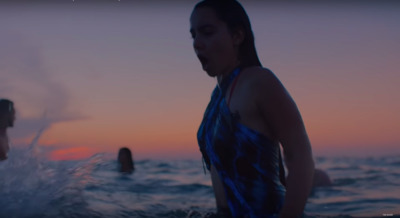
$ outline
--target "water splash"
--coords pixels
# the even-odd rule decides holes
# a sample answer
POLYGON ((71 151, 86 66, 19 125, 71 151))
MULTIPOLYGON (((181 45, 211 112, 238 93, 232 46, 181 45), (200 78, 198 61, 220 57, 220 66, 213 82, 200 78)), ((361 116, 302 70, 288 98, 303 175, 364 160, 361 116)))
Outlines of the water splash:
POLYGON ((46 154, 38 147, 38 142, 43 134, 48 128, 48 120, 44 111, 42 118, 43 125, 40 127, 35 135, 27 146, 12 149, 7 160, 0 163, 0 194, 1 195, 0 202, 1 208, 0 213, 0 217, 41 217, 45 212, 48 213, 52 202, 62 198, 71 182, 70 166, 62 165, 58 162, 50 161, 46 158, 46 154))

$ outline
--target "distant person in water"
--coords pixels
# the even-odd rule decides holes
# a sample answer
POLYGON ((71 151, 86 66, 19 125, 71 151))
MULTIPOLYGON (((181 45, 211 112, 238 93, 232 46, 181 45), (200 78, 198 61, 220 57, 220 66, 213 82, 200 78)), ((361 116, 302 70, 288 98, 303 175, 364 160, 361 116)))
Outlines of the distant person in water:
POLYGON ((134 170, 134 164, 131 152, 129 148, 123 147, 124 148, 120 148, 118 155, 119 171, 121 172, 128 173, 132 173, 134 170))
POLYGON ((9 141, 7 133, 7 128, 12 127, 14 126, 15 116, 15 111, 13 102, 7 99, 0 99, 0 161, 6 160, 7 158, 7 154, 9 150, 10 146, 9 145, 9 141))

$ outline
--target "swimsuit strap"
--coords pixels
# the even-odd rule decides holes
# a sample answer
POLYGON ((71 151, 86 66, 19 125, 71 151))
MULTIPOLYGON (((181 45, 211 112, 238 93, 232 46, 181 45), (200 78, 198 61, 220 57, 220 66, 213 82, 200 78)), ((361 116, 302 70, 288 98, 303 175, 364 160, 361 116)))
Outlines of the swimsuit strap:
POLYGON ((240 68, 237 68, 232 72, 227 77, 223 79, 219 86, 222 94, 223 94, 224 97, 230 84, 236 79, 240 72, 240 68))
POLYGON ((232 88, 231 88, 229 96, 227 102, 228 108, 230 105, 230 101, 234 90, 237 83, 238 79, 240 75, 239 73, 235 78, 233 84, 232 83, 232 88))

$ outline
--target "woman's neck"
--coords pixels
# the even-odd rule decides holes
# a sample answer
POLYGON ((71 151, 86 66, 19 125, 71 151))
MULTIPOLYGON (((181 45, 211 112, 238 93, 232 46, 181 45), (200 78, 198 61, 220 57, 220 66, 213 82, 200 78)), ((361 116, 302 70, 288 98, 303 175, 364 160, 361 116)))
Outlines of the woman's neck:
POLYGON ((230 75, 238 66, 239 68, 239 64, 241 63, 238 63, 232 67, 229 68, 225 71, 219 75, 217 77, 217 81, 219 86, 223 83, 221 82, 225 80, 224 79, 230 75))

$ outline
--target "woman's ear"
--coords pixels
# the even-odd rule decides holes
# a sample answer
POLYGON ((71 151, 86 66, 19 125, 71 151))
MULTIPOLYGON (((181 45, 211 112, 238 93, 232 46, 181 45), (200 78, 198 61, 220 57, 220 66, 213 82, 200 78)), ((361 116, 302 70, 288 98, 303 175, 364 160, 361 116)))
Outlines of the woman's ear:
POLYGON ((240 46, 244 40, 244 32, 243 28, 238 28, 234 31, 233 36, 233 42, 235 46, 240 46))

